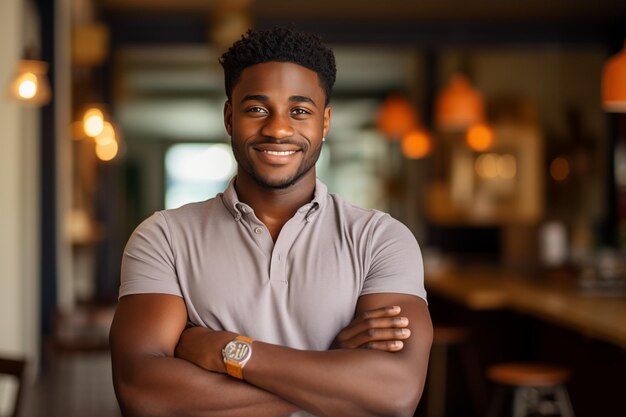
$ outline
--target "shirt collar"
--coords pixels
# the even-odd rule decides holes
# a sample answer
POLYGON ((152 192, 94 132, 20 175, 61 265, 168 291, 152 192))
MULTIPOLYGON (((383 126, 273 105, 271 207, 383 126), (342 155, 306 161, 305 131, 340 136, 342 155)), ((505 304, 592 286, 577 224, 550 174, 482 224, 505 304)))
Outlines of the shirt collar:
MULTIPOLYGON (((224 205, 237 221, 245 214, 252 212, 252 208, 245 204, 239 201, 234 185, 236 177, 233 177, 221 197, 224 205)), ((316 185, 313 199, 308 203, 302 206, 298 211, 298 213, 305 213, 308 222, 313 219, 313 214, 317 212, 325 206, 327 200, 328 192, 326 185, 318 179, 316 179, 316 185)))

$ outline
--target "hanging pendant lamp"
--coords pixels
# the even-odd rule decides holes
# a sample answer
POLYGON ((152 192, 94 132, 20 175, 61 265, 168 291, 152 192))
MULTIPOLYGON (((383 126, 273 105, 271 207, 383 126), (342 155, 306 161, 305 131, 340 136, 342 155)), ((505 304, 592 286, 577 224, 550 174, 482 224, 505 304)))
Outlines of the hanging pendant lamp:
POLYGON ((483 98, 479 91, 473 87, 467 77, 460 73, 454 73, 447 87, 441 91, 438 96, 436 102, 435 116, 437 127, 446 131, 459 131, 468 129, 471 126, 484 120, 485 115, 483 98))
POLYGON ((603 68, 602 85, 602 102, 604 109, 608 112, 626 113, 626 39, 625 41, 624 48, 618 53, 608 59, 603 68))

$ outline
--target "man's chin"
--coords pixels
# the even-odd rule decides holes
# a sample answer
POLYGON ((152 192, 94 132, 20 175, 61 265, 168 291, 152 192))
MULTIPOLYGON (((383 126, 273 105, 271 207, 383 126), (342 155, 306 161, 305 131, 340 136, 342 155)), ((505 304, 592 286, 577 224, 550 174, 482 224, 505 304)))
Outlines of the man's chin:
POLYGON ((311 169, 287 176, 268 176, 260 175, 257 173, 253 174, 252 176, 256 183, 263 188, 279 190, 283 190, 291 187, 297 184, 311 169))
POLYGON ((286 189, 292 186, 296 183, 299 178, 295 178, 273 179, 265 178, 255 175, 253 178, 259 186, 264 187, 262 188, 281 190, 286 189))

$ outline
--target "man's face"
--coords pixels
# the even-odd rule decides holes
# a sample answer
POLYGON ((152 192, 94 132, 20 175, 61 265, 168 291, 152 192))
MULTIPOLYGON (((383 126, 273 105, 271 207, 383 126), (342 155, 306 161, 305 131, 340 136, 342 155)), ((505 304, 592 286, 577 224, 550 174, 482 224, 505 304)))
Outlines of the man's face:
POLYGON ((307 173, 315 174, 314 167, 321 151, 322 139, 327 133, 330 122, 330 107, 325 107, 325 94, 314 71, 293 63, 268 62, 250 66, 243 71, 239 80, 233 89, 231 100, 226 103, 224 113, 226 129, 231 137, 233 152, 239 167, 239 175, 249 175, 260 185, 271 188, 285 188, 295 183, 307 173))

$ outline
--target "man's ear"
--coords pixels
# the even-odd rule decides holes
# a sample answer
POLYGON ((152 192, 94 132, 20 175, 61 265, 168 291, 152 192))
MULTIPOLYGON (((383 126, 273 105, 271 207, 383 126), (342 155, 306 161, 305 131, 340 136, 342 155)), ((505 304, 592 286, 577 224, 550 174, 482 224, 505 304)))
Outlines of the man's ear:
POLYGON ((224 124, 227 132, 229 136, 232 136, 232 106, 230 100, 225 101, 224 110, 224 124))
POLYGON ((330 127, 331 119, 331 115, 332 111, 330 106, 326 106, 324 110, 323 131, 323 137, 326 137, 329 131, 330 127))

